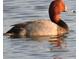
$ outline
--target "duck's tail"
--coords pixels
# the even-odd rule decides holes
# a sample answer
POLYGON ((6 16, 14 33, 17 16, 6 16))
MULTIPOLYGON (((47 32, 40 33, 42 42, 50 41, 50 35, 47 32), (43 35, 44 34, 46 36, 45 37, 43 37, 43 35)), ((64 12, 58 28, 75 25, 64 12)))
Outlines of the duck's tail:
POLYGON ((10 36, 15 35, 13 34, 17 32, 17 30, 15 29, 18 29, 14 27, 12 28, 8 31, 5 33, 2 34, 6 36, 10 36))
POLYGON ((6 33, 8 32, 2 34, 5 36, 12 36, 14 34, 12 33, 6 33))

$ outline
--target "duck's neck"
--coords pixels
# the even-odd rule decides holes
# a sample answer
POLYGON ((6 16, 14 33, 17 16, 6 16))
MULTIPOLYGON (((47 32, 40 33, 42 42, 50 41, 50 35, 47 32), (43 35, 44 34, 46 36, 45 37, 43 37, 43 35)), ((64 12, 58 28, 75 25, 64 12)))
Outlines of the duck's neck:
POLYGON ((57 24, 56 22, 57 25, 65 29, 65 30, 69 30, 68 27, 68 25, 62 20, 60 20, 57 24))
MULTIPOLYGON (((68 26, 63 20, 59 20, 58 22, 55 20, 50 20, 59 26, 60 27, 66 30, 70 30, 68 28, 68 26)), ((52 19, 53 19, 53 18, 52 17, 52 19)))
POLYGON ((48 15, 50 16, 50 20, 59 26, 67 30, 68 30, 68 26, 67 25, 63 20, 59 19, 58 20, 54 19, 55 18, 51 16, 53 15, 48 15))

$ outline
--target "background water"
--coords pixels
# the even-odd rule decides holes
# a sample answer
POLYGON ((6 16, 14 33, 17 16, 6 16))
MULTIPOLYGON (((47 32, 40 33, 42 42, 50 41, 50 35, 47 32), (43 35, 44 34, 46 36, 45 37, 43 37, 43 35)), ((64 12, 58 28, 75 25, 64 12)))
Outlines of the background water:
MULTIPOLYGON (((74 17, 76 16, 75 13, 71 12, 76 9, 75 6, 76 5, 75 2, 76 4, 75 0, 65 0, 66 5, 67 3, 68 8, 68 12, 62 13, 62 18, 68 25, 70 29, 70 32, 66 38, 61 38, 65 40, 64 41, 62 45, 63 48, 60 48, 54 47, 54 44, 50 44, 52 43, 47 41, 51 39, 52 38, 38 38, 41 39, 45 39, 41 41, 37 40, 29 40, 32 38, 24 38, 12 39, 5 36, 4 37, 4 59, 76 59, 76 51, 75 53, 76 48, 75 35, 76 34, 75 31, 75 25, 76 27, 75 22, 76 18, 74 17), (66 44, 66 48, 65 46, 66 44)), ((10 26, 16 23, 18 23, 31 20, 45 19, 49 19, 48 10, 49 5, 52 0, 38 0, 40 1, 36 0, 6 0, 2 1, 4 2, 4 26, 3 24, 4 28, 4 32, 8 31, 11 27, 10 26)))

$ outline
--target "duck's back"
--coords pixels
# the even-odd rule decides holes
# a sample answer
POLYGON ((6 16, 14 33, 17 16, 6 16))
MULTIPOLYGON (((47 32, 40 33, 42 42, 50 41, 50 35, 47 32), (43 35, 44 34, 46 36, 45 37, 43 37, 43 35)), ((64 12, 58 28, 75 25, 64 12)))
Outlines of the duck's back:
POLYGON ((54 23, 53 23, 49 20, 36 20, 38 21, 33 21, 21 23, 13 25, 14 27, 11 29, 6 33, 4 34, 9 34, 7 33, 12 34, 11 36, 25 37, 30 36, 28 37, 39 36, 55 36, 59 34, 60 35, 66 33, 66 30, 58 26, 54 23))

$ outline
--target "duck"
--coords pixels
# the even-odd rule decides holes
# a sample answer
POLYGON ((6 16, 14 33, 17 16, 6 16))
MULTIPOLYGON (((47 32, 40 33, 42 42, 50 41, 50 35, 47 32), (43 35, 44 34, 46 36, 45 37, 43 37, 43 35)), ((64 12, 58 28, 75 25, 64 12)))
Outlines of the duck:
POLYGON ((62 20, 61 19, 61 14, 63 11, 64 13, 66 9, 65 6, 64 0, 54 0, 54 2, 53 0, 49 6, 49 12, 48 10, 49 14, 49 18, 51 19, 41 19, 33 21, 29 21, 25 22, 12 25, 12 28, 5 33, 3 34, 10 37, 17 37, 15 38, 24 37, 36 37, 47 36, 58 37, 62 36, 70 31, 69 30, 69 29, 67 24, 62 20))

